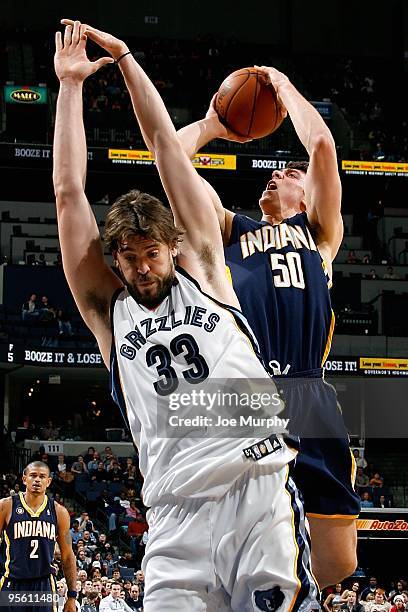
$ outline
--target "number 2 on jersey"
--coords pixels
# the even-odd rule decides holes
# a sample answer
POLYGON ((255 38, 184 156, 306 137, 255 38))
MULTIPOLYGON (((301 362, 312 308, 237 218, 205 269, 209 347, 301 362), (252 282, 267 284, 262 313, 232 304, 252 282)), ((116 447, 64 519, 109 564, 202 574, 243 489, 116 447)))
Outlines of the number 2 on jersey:
POLYGON ((271 265, 275 287, 290 287, 292 286, 301 289, 305 289, 305 283, 302 266, 301 258, 298 252, 289 252, 285 254, 272 253, 270 256, 271 265))
POLYGON ((172 339, 170 343, 170 351, 163 345, 154 346, 149 349, 146 354, 146 365, 155 367, 159 376, 164 377, 153 383, 154 388, 159 395, 164 396, 171 394, 176 390, 179 384, 176 372, 171 364, 172 355, 179 356, 185 351, 183 355, 187 365, 192 366, 182 371, 182 375, 186 381, 191 384, 197 384, 208 377, 209 373, 209 369, 204 357, 200 354, 198 346, 193 336, 189 334, 182 334, 172 339))
POLYGON ((37 550, 38 552, 38 547, 39 543, 38 539, 32 539, 30 545, 31 543, 32 550, 29 557, 32 559, 38 559, 39 557, 37 550))

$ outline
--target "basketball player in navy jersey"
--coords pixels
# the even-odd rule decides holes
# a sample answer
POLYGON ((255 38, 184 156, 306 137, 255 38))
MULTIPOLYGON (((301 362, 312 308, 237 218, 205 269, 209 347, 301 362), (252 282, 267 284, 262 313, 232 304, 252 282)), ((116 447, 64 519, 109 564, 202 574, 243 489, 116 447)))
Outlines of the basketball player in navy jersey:
POLYGON ((56 597, 55 571, 52 566, 55 544, 59 545, 63 570, 68 588, 68 598, 63 612, 74 612, 76 596, 76 563, 71 544, 69 514, 63 506, 48 498, 46 491, 51 482, 49 467, 41 461, 35 461, 26 466, 23 473, 23 482, 27 490, 14 496, 0 500, 0 531, 5 542, 6 554, 4 575, 0 578, 0 589, 2 605, 11 610, 23 605, 25 612, 56 612, 58 601, 56 597), (40 605, 30 606, 30 601, 39 601, 40 605), (27 597, 18 603, 17 595, 27 597))
MULTIPOLYGON (((316 402, 320 406, 322 419, 316 426, 316 438, 326 426, 334 432, 325 439, 313 439, 309 432, 302 440, 295 473, 297 483, 303 493, 311 530, 313 569, 321 588, 338 582, 353 572, 356 566, 356 518, 360 510, 359 499, 354 490, 355 466, 350 452, 346 431, 337 414, 335 395, 321 382, 322 368, 330 350, 334 321, 328 288, 331 284, 332 264, 342 240, 341 187, 338 171, 335 144, 327 126, 318 112, 299 92, 284 74, 273 68, 260 67, 265 79, 272 84, 282 105, 281 112, 288 113, 298 136, 309 156, 309 162, 289 162, 284 169, 274 171, 260 196, 261 222, 227 210, 210 184, 203 180, 211 196, 216 209, 224 242, 226 259, 241 306, 259 342, 262 356, 273 374, 291 377, 292 390, 288 397, 288 405, 316 402), (316 379, 302 395, 300 385, 306 380, 316 379), (296 377, 301 379, 295 392, 293 382, 296 377)), ((180 129, 179 136, 187 153, 191 157, 203 146, 216 137, 243 141, 220 123, 212 103, 205 119, 180 129)), ((302 418, 301 408, 297 417, 302 418)))
POLYGON ((248 436, 233 437, 229 427, 218 437, 201 430, 198 438, 184 433, 173 436, 159 428, 160 419, 172 414, 167 399, 181 384, 200 390, 212 381, 239 379, 247 385, 256 378, 264 380, 267 388, 276 388, 257 357, 253 335, 239 310, 239 303, 227 278, 221 235, 212 202, 184 151, 159 94, 122 41, 109 48, 110 35, 66 19, 64 37, 56 33, 55 70, 60 81, 54 140, 54 176, 59 234, 66 277, 83 318, 96 337, 105 362, 111 373, 112 393, 127 420, 140 456, 140 468, 144 476, 143 499, 149 508, 149 537, 143 562, 146 579, 144 606, 145 612, 211 612, 255 612, 261 610, 308 610, 316 597, 316 588, 309 566, 309 541, 301 518, 303 511, 294 483, 288 479, 288 468, 297 453, 282 436, 270 435, 262 441, 248 441, 248 436), (104 258, 98 228, 84 191, 87 153, 82 113, 82 88, 85 78, 110 61, 107 57, 90 63, 85 50, 87 35, 107 49, 115 59, 127 82, 137 119, 148 140, 154 143, 157 167, 175 217, 156 198, 134 190, 116 199, 105 220, 105 238, 121 277, 114 274, 104 258))

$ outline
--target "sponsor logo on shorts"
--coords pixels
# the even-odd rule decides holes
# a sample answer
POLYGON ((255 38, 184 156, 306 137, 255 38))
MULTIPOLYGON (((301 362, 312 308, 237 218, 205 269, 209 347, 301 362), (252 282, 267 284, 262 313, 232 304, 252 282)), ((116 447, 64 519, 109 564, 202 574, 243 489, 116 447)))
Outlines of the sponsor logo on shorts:
POLYGON ((283 593, 277 585, 271 589, 262 591, 258 590, 254 592, 254 599, 256 607, 258 610, 270 612, 279 610, 283 603, 285 598, 283 593))

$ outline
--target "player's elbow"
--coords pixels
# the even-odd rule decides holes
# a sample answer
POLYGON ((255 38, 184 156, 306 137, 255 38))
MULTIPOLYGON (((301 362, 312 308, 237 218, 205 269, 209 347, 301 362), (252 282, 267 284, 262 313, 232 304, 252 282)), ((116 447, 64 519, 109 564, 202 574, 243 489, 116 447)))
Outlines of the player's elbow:
POLYGON ((84 192, 83 187, 81 183, 77 181, 71 181, 59 180, 58 178, 54 178, 54 193, 57 204, 63 204, 72 201, 84 192))
POLYGON ((310 148, 311 156, 316 155, 321 156, 332 155, 336 156, 336 149, 334 140, 329 130, 328 129, 317 133, 311 139, 310 144, 310 148))
POLYGON ((181 143, 176 133, 169 133, 163 130, 157 130, 152 141, 153 146, 156 158, 156 160, 162 155, 182 155, 184 151, 181 143))

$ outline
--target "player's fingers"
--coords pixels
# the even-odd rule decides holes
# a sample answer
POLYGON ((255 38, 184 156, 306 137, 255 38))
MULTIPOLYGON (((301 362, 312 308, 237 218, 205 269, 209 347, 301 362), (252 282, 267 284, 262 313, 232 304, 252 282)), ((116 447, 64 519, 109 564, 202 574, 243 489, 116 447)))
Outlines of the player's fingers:
POLYGON ((64 36, 64 47, 66 47, 70 45, 71 44, 72 36, 72 27, 71 25, 67 25, 65 29, 64 36))
POLYGON ((86 31, 86 24, 81 24, 79 34, 79 46, 84 48, 86 45, 87 38, 86 31))
POLYGON ((72 36, 72 43, 75 45, 77 45, 79 41, 80 37, 80 28, 81 24, 80 22, 76 20, 74 23, 73 27, 72 36))
POLYGON ((62 38, 60 30, 55 33, 55 44, 56 50, 57 52, 61 51, 63 47, 62 42, 62 38))
POLYGON ((93 63, 95 70, 95 71, 104 66, 108 64, 114 63, 114 59, 110 57, 103 57, 93 62, 93 63))
POLYGON ((65 18, 60 20, 60 23, 64 25, 69 25, 73 26, 74 24, 74 20, 69 19, 65 19, 65 18))

